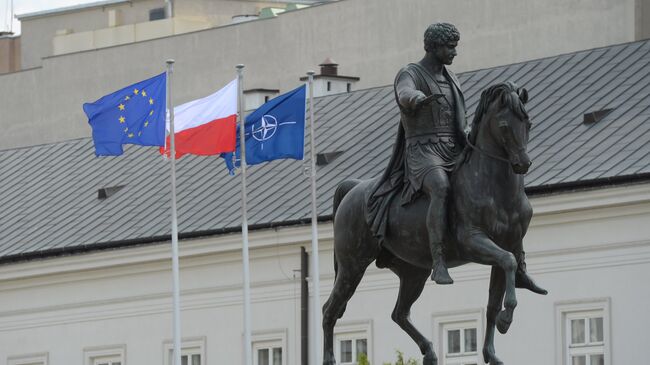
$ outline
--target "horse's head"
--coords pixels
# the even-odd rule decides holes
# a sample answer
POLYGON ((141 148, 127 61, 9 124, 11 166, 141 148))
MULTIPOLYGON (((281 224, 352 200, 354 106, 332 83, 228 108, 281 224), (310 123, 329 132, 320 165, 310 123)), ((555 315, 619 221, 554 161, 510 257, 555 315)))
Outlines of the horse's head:
POLYGON ((532 162, 527 153, 527 146, 531 124, 524 105, 528 100, 528 94, 526 89, 522 88, 511 82, 507 82, 494 85, 483 91, 476 112, 470 136, 470 142, 476 145, 487 153, 509 161, 514 172, 518 174, 526 174, 532 162))

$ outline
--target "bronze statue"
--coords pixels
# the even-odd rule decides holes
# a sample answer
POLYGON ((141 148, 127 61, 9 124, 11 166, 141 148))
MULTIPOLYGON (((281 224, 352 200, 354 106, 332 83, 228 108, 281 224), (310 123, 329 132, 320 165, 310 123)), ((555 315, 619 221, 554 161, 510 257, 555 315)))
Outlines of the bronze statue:
MULTIPOLYGON (((457 158, 465 144, 464 130, 466 126, 464 98, 457 77, 445 66, 451 64, 457 53, 456 49, 460 36, 455 26, 447 23, 435 23, 428 27, 424 35, 425 56, 417 63, 412 63, 400 70, 396 77, 395 88, 396 99, 401 112, 399 142, 405 144, 399 154, 403 154, 403 160, 392 170, 403 170, 401 204, 410 204, 419 192, 423 193, 428 198, 429 204, 426 214, 426 224, 430 251, 433 261, 431 278, 439 284, 449 284, 454 283, 448 273, 442 250, 443 242, 447 224, 447 199, 449 191, 449 182, 448 175, 453 169, 457 158)), ((385 234, 385 226, 373 227, 375 235, 381 239, 385 234)), ((386 184, 393 185, 392 179, 387 179, 378 184, 378 190, 383 192, 386 184)), ((371 206, 376 206, 376 202, 383 194, 374 193, 371 197, 371 206)), ((370 219, 373 223, 377 219, 371 214, 370 219)))
POLYGON ((523 177, 531 163, 526 152, 530 122, 524 106, 528 98, 527 91, 510 82, 493 85, 482 93, 469 136, 465 136, 465 112, 463 96, 457 78, 445 68, 453 59, 459 35, 453 24, 432 24, 425 33, 425 56, 418 64, 410 64, 398 72, 395 83, 395 97, 402 113, 397 138, 389 166, 381 177, 366 181, 349 180, 339 184, 334 199, 334 248, 336 277, 333 290, 323 309, 324 365, 335 364, 333 349, 333 329, 369 265, 375 260, 378 267, 391 269, 401 278, 398 300, 392 315, 393 320, 414 339, 424 356, 424 365, 436 365, 437 359, 431 344, 409 321, 410 307, 421 293, 429 275, 439 284, 452 283, 446 268, 473 262, 492 266, 487 317, 487 328, 483 352, 485 363, 501 364, 494 351, 494 327, 504 334, 510 326, 516 304, 515 287, 523 287, 540 294, 547 294, 526 273, 522 242, 533 212, 524 191, 523 177))

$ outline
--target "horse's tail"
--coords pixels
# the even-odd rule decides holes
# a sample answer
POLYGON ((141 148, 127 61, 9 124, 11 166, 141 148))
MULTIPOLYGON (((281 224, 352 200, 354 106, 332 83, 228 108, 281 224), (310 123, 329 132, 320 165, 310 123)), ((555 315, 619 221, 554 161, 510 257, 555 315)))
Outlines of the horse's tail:
MULTIPOLYGON (((337 210, 341 202, 347 193, 351 190, 357 185, 361 182, 361 180, 355 179, 348 179, 350 180, 345 180, 338 185, 335 191, 333 199, 333 218, 335 218, 337 210)), ((336 258, 336 254, 334 252, 334 260, 335 280, 337 275, 338 270, 338 266, 336 258)))

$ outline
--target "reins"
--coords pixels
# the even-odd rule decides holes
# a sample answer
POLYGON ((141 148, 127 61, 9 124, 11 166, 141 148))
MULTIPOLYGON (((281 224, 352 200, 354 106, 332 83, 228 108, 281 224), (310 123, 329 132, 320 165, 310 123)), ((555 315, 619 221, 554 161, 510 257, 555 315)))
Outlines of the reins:
POLYGON ((473 149, 491 158, 508 163, 508 164, 512 163, 507 159, 503 158, 499 156, 494 155, 484 150, 483 150, 472 144, 468 138, 466 141, 468 145, 469 146, 473 149))

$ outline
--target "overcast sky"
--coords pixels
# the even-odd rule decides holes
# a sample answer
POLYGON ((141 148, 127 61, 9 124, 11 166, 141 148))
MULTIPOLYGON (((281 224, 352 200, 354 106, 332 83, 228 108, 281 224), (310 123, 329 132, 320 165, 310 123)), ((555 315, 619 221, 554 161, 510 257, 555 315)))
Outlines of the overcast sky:
MULTIPOLYGON (((37 11, 53 9, 75 5, 96 2, 99 0, 13 0, 13 14, 23 14, 37 11)), ((7 31, 11 29, 17 34, 20 33, 20 24, 14 17, 12 25, 11 20, 12 16, 11 11, 11 6, 12 0, 0 0, 0 31, 7 31)))

